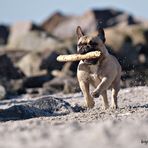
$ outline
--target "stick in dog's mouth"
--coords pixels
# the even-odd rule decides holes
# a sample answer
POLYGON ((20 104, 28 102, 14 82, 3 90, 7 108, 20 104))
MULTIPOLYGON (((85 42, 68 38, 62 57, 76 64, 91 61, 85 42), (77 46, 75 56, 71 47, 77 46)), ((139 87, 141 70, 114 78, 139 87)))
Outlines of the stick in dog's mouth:
POLYGON ((77 54, 65 55, 61 55, 57 57, 57 61, 62 62, 70 62, 84 60, 90 61, 98 59, 101 55, 101 52, 99 51, 94 51, 84 54, 77 54))

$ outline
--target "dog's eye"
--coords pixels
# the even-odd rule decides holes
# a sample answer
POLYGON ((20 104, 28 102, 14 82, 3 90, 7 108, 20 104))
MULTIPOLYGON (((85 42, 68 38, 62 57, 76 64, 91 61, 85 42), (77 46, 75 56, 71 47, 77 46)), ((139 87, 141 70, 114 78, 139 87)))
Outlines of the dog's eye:
POLYGON ((78 44, 79 47, 84 46, 87 44, 85 43, 82 43, 78 44))

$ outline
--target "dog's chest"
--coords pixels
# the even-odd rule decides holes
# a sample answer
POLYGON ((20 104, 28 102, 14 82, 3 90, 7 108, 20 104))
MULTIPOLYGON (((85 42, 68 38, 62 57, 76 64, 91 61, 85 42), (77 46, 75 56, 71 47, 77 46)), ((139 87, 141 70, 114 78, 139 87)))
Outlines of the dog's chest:
POLYGON ((89 68, 90 74, 97 74, 98 72, 98 65, 90 65, 89 68))
POLYGON ((98 78, 98 65, 92 65, 89 67, 90 73, 90 77, 95 80, 99 79, 98 78))

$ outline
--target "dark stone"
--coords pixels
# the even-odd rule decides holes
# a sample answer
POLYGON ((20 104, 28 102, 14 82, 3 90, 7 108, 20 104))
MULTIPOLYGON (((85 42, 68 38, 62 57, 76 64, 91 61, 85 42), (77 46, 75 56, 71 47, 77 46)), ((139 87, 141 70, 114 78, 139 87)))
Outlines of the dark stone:
MULTIPOLYGON (((59 98, 55 98, 50 96, 42 96, 42 97, 36 100, 33 99, 32 101, 28 100, 28 102, 25 102, 21 104, 15 105, 12 106, 6 109, 0 109, 0 121, 17 120, 27 119, 36 117, 47 116, 56 116, 63 115, 67 114, 71 112, 76 112, 81 110, 80 107, 76 106, 77 107, 72 107, 69 103, 59 98)), ((12 104, 16 104, 16 101, 15 103, 12 104)), ((2 102, 1 103, 2 105, 2 102)))
POLYGON ((0 77, 4 77, 8 79, 19 79, 23 77, 24 77, 24 75, 20 69, 14 66, 14 65, 9 57, 5 54, 0 54, 0 77))
POLYGON ((54 51, 47 56, 48 57, 43 58, 43 59, 41 63, 40 68, 41 70, 46 69, 50 72, 55 69, 61 70, 64 64, 65 63, 59 62, 55 59, 60 55, 56 52, 54 51))
POLYGON ((9 27, 4 25, 0 25, 0 45, 6 45, 8 40, 9 32, 9 27))
POLYGON ((28 77, 24 78, 23 83, 23 87, 26 88, 33 88, 42 87, 44 83, 50 80, 51 80, 52 77, 49 75, 40 75, 42 76, 38 76, 28 77))

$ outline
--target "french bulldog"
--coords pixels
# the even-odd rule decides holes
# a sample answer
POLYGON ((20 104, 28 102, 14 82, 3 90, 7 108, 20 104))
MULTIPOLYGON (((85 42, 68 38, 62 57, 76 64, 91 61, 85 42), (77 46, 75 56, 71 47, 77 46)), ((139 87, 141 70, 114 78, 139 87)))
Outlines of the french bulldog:
POLYGON ((112 99, 111 108, 113 109, 117 109, 118 107, 117 97, 120 89, 121 68, 121 67, 118 61, 114 56, 109 53, 105 45, 106 38, 105 37, 105 33, 103 29, 104 28, 99 27, 96 35, 85 35, 82 30, 80 26, 78 26, 76 30, 77 38, 78 39, 77 44, 77 52, 80 54, 85 54, 92 51, 100 51, 101 53, 101 57, 93 59, 85 60, 81 60, 79 63, 77 70, 77 77, 79 82, 80 88, 84 96, 86 103, 86 107, 91 108, 93 108, 95 104, 94 99, 95 98, 99 97, 101 95, 103 99, 103 108, 106 109, 110 106, 109 105, 107 95, 107 90, 111 88, 112 94, 112 99), (90 94, 90 84, 95 88, 90 94))

